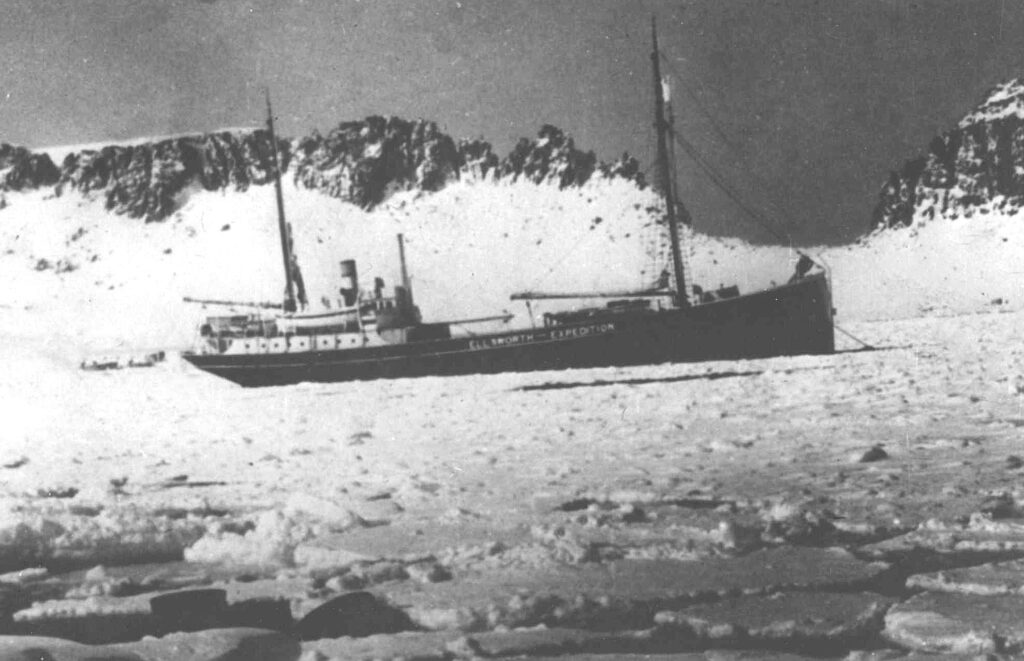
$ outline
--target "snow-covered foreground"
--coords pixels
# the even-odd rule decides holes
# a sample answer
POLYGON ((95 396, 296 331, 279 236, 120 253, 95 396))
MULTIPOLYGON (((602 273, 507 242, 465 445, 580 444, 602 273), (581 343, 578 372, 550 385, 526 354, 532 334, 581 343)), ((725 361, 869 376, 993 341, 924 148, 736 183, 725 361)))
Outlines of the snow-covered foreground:
MULTIPOLYGON (((1024 274, 1014 253, 1024 240, 1021 219, 985 213, 872 235, 855 246, 806 250, 830 268, 840 326, 876 347, 868 352, 842 332, 833 356, 243 389, 193 369, 174 354, 154 367, 95 372, 78 369, 81 359, 99 352, 126 353, 184 347, 202 310, 182 303, 183 296, 253 301, 281 299, 280 261, 269 187, 242 192, 193 192, 173 218, 154 224, 108 214, 97 199, 10 193, 0 222, 0 545, 0 586, 12 632, 129 641, 158 630, 148 599, 155 591, 202 585, 222 576, 231 599, 290 599, 282 631, 330 598, 373 587, 414 626, 444 633, 546 623, 591 628, 614 612, 614 599, 585 600, 579 592, 597 588, 636 602, 637 629, 655 625, 649 609, 675 599, 711 598, 814 587, 807 604, 768 603, 782 623, 818 614, 836 591, 871 608, 838 619, 871 625, 873 633, 855 644, 877 648, 886 604, 876 590, 905 597, 884 635, 918 650, 916 625, 933 628, 935 605, 904 592, 902 580, 935 581, 920 572, 1024 556, 1021 430, 1024 426, 1024 274), (534 602, 508 590, 555 590, 534 602), (836 562, 857 575, 877 577, 836 580, 836 562), (83 628, 80 618, 96 616, 103 626, 83 628), (58 572, 103 564, 84 575, 58 572), (619 580, 620 562, 636 578, 619 580)), ((399 274, 395 233, 404 232, 416 299, 428 321, 488 315, 507 308, 529 322, 507 295, 521 289, 571 290, 649 286, 664 262, 649 252, 658 241, 656 198, 626 182, 601 180, 572 191, 521 183, 462 182, 434 195, 400 193, 372 213, 288 185, 286 201, 311 299, 335 298, 338 259, 357 258, 364 286, 377 274, 394 284, 399 274)), ((690 276, 705 287, 736 282, 745 291, 788 279, 797 252, 693 235, 688 243, 690 276)), ((962 639, 992 651, 1012 639, 985 618, 962 639)), ((765 609, 740 599, 731 618, 765 609)), ((986 613, 1020 612, 1019 605, 983 604, 986 613)), ((699 642, 706 647, 751 643, 742 631, 737 640, 699 642)), ((953 617, 979 610, 956 601, 953 617)), ((844 638, 831 651, 856 647, 844 638)))
MULTIPOLYGON (((297 656, 303 628, 331 658, 452 657, 449 642, 469 630, 551 649, 546 637, 598 635, 608 622, 676 638, 676 646, 798 648, 806 633, 794 622, 829 628, 829 653, 878 648, 883 638, 917 650, 1024 650, 1002 621, 1024 608, 1024 597, 913 595, 904 584, 947 587, 956 593, 994 576, 1015 588, 1019 571, 978 563, 1024 557, 1024 281, 1013 253, 1024 231, 1014 217, 932 222, 903 232, 881 232, 858 245, 811 251, 830 267, 840 325, 878 349, 856 352, 860 345, 841 333, 836 356, 243 389, 187 366, 175 353, 154 367, 92 372, 79 369, 81 358, 185 346, 201 310, 182 304, 181 296, 275 301, 281 296, 275 218, 267 212, 266 189, 222 194, 197 192, 166 223, 146 224, 106 213, 96 199, 13 194, 0 212, 0 634, 47 635, 87 642, 136 641, 166 631, 151 596, 204 586, 224 591, 230 615, 216 625, 273 627, 297 656), (379 632, 317 628, 319 608, 367 598, 405 626, 432 632, 345 638, 379 632), (686 637, 720 617, 733 637, 686 637), (925 573, 950 566, 969 573, 952 579, 925 573), (671 603, 695 603, 694 611, 654 612, 671 603)), ((312 300, 334 296, 338 258, 357 257, 364 284, 374 275, 397 281, 396 231, 405 235, 418 303, 430 320, 494 314, 515 290, 646 286, 659 266, 646 251, 655 239, 653 196, 608 180, 579 189, 465 182, 432 196, 396 196, 370 213, 289 187, 288 207, 312 300)), ((788 278, 795 252, 736 241, 692 237, 688 256, 695 282, 715 286, 736 281, 744 291, 788 278)), ((0 636, 0 657, 6 649, 66 650, 66 642, 0 636)), ((620 650, 645 651, 644 635, 623 634, 620 650)), ((251 629, 194 634, 203 637, 255 635, 251 629)), ((133 654, 171 640, 125 643, 133 654)))
MULTIPOLYGON (((991 494, 1019 490, 1018 474, 1006 465, 1007 455, 1020 453, 1024 349, 1018 339, 1023 313, 1007 313, 850 324, 877 351, 751 361, 385 381, 246 390, 198 372, 177 360, 146 369, 86 373, 46 353, 45 346, 4 345, 0 392, 5 412, 0 456, 0 542, 8 568, 64 559, 80 564, 179 557, 281 567, 317 562, 304 547, 333 535, 439 526, 513 528, 578 498, 631 504, 678 499, 763 503, 770 509, 812 503, 842 520, 899 528, 933 517, 948 520, 973 510, 991 494), (879 463, 857 463, 857 455, 879 443, 890 456, 879 463)), ((730 516, 715 512, 709 529, 730 516)))

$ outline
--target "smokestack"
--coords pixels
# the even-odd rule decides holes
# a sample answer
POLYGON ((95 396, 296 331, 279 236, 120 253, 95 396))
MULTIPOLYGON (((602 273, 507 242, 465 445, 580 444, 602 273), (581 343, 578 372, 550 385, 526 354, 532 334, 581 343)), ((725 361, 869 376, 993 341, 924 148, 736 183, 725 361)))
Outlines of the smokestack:
POLYGON ((356 261, 351 260, 344 260, 340 262, 341 280, 341 286, 339 290, 343 298, 346 307, 350 307, 355 305, 358 299, 359 286, 356 261))

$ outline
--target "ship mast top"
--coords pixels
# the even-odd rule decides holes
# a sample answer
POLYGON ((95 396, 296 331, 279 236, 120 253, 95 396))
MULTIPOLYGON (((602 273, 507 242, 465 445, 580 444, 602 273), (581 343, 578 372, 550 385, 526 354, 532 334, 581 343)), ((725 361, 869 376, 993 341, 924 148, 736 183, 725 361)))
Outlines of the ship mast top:
POLYGON ((286 283, 283 310, 288 314, 297 310, 292 270, 293 259, 291 254, 290 235, 285 218, 279 161, 277 151, 277 142, 274 129, 269 90, 266 91, 267 123, 271 145, 271 160, 275 185, 278 221, 286 283))
POLYGON ((655 127, 657 131, 657 147, 656 158, 661 189, 664 200, 671 244, 673 266, 675 277, 675 304, 679 307, 689 307, 689 298, 686 292, 686 283, 677 222, 677 215, 681 215, 685 220, 689 216, 684 206, 675 199, 671 168, 670 165, 668 140, 672 127, 665 117, 665 99, 663 90, 655 19, 652 17, 652 58, 655 98, 655 127))

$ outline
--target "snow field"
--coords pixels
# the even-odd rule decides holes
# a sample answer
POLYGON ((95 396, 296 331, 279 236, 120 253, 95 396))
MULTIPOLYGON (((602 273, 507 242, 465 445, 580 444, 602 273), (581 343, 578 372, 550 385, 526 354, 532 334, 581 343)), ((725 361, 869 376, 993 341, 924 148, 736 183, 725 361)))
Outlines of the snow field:
MULTIPOLYGON (((311 540, 367 526, 457 520, 516 522, 530 517, 524 504, 543 494, 567 500, 580 494, 635 493, 639 502, 691 491, 782 499, 801 485, 824 488, 813 466, 830 465, 877 441, 910 455, 920 439, 986 433, 998 444, 1016 439, 1012 419, 1022 417, 1013 385, 1024 371, 1024 357, 1017 341, 1024 280, 1015 255, 1024 227, 1017 218, 982 213, 969 220, 942 220, 869 236, 855 246, 804 249, 830 265, 840 322, 885 351, 757 361, 291 387, 248 391, 197 372, 173 357, 159 367, 106 373, 81 372, 77 364, 86 353, 185 347, 203 310, 180 302, 182 296, 279 301, 282 277, 271 188, 256 187, 245 192, 192 191, 172 219, 151 224, 106 213, 100 200, 40 193, 11 194, 0 216, 0 358, 0 395, 5 423, 0 431, 0 540, 22 555, 4 560, 13 565, 71 557, 82 564, 174 556, 260 566, 302 565, 311 540), (555 390, 531 389, 549 382, 583 385, 555 390)), ((634 288, 648 284, 654 194, 617 181, 596 181, 576 191, 510 182, 466 181, 432 195, 401 193, 371 213, 289 185, 285 199, 311 301, 334 297, 339 259, 356 257, 364 286, 379 274, 391 286, 398 281, 397 232, 404 232, 415 296, 428 321, 515 311, 525 324, 525 308, 507 300, 516 289, 634 288)), ((797 252, 787 247, 752 246, 739 240, 694 236, 688 245, 695 281, 709 287, 736 282, 745 291, 788 279, 797 252)), ((908 499, 947 498, 935 491, 955 477, 925 458, 908 499)), ((1002 484, 980 469, 961 475, 976 490, 1002 484)), ((851 491, 849 510, 867 510, 882 495, 851 491)))
MULTIPOLYGON (((507 300, 510 293, 522 290, 632 289, 650 286, 667 262, 653 193, 623 181, 596 180, 579 189, 560 190, 553 186, 472 180, 453 185, 436 194, 402 192, 371 212, 287 184, 286 206, 312 307, 337 300, 339 260, 357 258, 362 285, 370 288, 374 276, 383 276, 389 288, 400 280, 396 235, 403 232, 415 297, 427 321, 495 315, 506 309, 518 315, 513 324, 529 324, 525 305, 507 300)), ((190 191, 176 215, 159 224, 107 214, 100 200, 40 193, 14 194, 0 216, 0 274, 8 285, 0 295, 0 333, 47 345, 74 363, 88 353, 186 347, 199 319, 210 312, 182 301, 182 297, 279 302, 284 287, 272 189, 264 186, 241 192, 190 191)), ((1024 300, 1024 276, 1015 257, 1024 229, 1018 218, 992 212, 966 219, 923 222, 910 230, 878 232, 851 246, 811 247, 754 246, 737 239, 690 235, 686 254, 692 280, 706 289, 734 283, 746 292, 787 280, 801 249, 829 266, 840 322, 976 312, 996 306, 1017 308, 1024 300)), ((535 318, 573 302, 535 302, 535 318)))

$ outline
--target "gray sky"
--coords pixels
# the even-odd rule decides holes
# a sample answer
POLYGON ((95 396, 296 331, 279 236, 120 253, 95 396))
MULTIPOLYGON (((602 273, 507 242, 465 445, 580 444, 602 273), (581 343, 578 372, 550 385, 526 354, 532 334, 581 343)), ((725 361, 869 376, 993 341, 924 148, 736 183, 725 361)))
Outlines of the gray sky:
MULTIPOLYGON (((259 124, 262 118, 261 85, 271 87, 282 134, 295 136, 375 113, 432 119, 456 137, 485 137, 503 154, 519 136, 533 136, 544 122, 566 129, 582 147, 609 161, 627 150, 648 163, 652 150, 648 20, 658 15, 662 47, 678 85, 674 94, 677 127, 753 206, 787 217, 796 241, 834 241, 854 236, 866 229, 878 190, 890 170, 924 150, 932 134, 952 126, 993 84, 1024 73, 1024 3, 1002 0, 4 0, 0 28, 0 141, 35 146, 89 142, 259 124)), ((679 153, 680 189, 701 230, 765 240, 771 238, 755 226, 679 153)))

